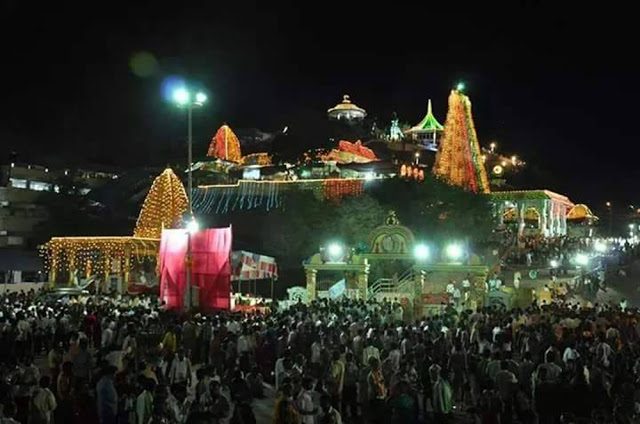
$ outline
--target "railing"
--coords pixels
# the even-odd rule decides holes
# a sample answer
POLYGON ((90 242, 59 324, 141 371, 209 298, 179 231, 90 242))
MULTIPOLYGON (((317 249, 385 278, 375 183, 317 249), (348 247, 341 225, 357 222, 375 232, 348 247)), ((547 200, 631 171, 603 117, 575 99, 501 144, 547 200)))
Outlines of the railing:
POLYGON ((414 270, 410 267, 396 279, 392 278, 381 278, 372 283, 369 287, 368 292, 369 298, 372 298, 381 293, 407 293, 412 294, 414 287, 414 270))

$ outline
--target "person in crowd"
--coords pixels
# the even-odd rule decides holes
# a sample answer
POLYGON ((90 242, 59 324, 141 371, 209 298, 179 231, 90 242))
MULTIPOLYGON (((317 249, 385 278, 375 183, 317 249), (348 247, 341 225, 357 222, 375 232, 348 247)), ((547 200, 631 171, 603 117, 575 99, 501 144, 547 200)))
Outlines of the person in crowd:
POLYGON ((314 397, 312 393, 313 385, 313 380, 308 377, 302 382, 302 388, 296 400, 296 406, 301 417, 301 424, 314 424, 318 413, 318 406, 314 402, 314 397))
MULTIPOLYGON (((114 366, 106 366, 103 370, 102 375, 97 384, 96 390, 97 396, 97 411, 100 424, 114 424, 117 422, 118 404, 118 394, 115 387, 114 378, 116 370, 114 366)), ((82 384, 82 378, 79 383, 82 384)))
POLYGON ((73 373, 75 379, 84 383, 89 383, 92 376, 94 365, 94 360, 92 355, 88 348, 88 340, 85 338, 81 338, 78 343, 78 351, 73 357, 73 373))
POLYGON ((176 332, 174 328, 169 327, 164 335, 161 343, 164 351, 167 353, 174 354, 177 348, 177 341, 176 332))
POLYGON ((192 369, 190 360, 185 356, 185 349, 179 349, 177 354, 171 363, 169 372, 168 379, 171 384, 182 384, 188 387, 191 383, 192 369))
POLYGON ((368 360, 370 370, 367 377, 367 390, 369 402, 368 414, 371 422, 380 423, 384 422, 385 411, 384 410, 384 403, 388 394, 388 388, 386 384, 379 359, 374 356, 370 356, 368 360))
POLYGON ((51 380, 49 376, 41 376, 39 387, 33 394, 32 405, 30 417, 30 424, 53 424, 54 412, 57 407, 56 397, 50 389, 51 380))
POLYGON ((318 421, 319 424, 342 424, 342 419, 340 414, 338 410, 333 407, 331 397, 326 395, 323 395, 320 400, 321 413, 319 414, 318 421))
POLYGON ((538 370, 537 381, 534 394, 535 404, 539 422, 553 424, 559 422, 559 401, 558 396, 559 394, 558 387, 554 379, 549 377, 549 368, 542 367, 538 370))
POLYGON ((446 423, 450 421, 453 408, 453 393, 450 384, 443 375, 441 367, 437 365, 430 371, 432 372, 431 379, 433 382, 433 395, 432 402, 435 422, 440 423, 446 423))
MULTIPOLYGON (((187 422, 244 423, 263 422, 265 413, 271 412, 274 424, 335 422, 356 423, 435 421, 450 422, 473 414, 483 422, 551 422, 598 419, 636 422, 640 375, 640 311, 629 304, 624 310, 616 303, 568 303, 555 300, 519 308, 479 307, 474 311, 446 306, 430 316, 411 318, 398 312, 397 301, 324 300, 295 304, 260 315, 222 311, 198 315, 166 310, 156 299, 144 296, 115 298, 93 295, 64 303, 56 303, 27 294, 11 294, 0 305, 0 335, 4 349, 0 350, 0 393, 5 420, 36 421, 37 411, 47 409, 39 377, 58 375, 51 390, 57 405, 49 415, 63 423, 116 422, 120 423, 157 422, 180 424, 187 422), (107 367, 116 350, 124 354, 115 376, 107 367), (63 346, 62 360, 43 351, 52 347, 63 346), (103 333, 111 329, 113 340, 102 348, 103 333), (41 329, 50 326, 55 327, 49 342, 41 329), (276 385, 275 403, 271 391, 262 384, 276 385), (26 337, 17 338, 19 324, 26 337), (16 403, 16 411, 11 416, 11 405, 16 403)), ((536 249, 534 257, 537 262, 541 255, 536 249)))
POLYGON ((136 424, 143 424, 148 423, 152 415, 154 406, 154 398, 153 393, 157 384, 153 380, 147 379, 143 377, 142 382, 142 392, 137 396, 135 405, 136 417, 136 424))
POLYGON ((17 405, 13 402, 8 402, 3 405, 2 413, 2 417, 0 419, 0 424, 20 424, 20 422, 16 420, 17 412, 17 405))
POLYGON ((58 375, 61 369, 62 364, 63 360, 64 351, 62 343, 59 343, 54 346, 52 346, 48 353, 47 358, 49 370, 49 375, 54 385, 57 381, 58 375))

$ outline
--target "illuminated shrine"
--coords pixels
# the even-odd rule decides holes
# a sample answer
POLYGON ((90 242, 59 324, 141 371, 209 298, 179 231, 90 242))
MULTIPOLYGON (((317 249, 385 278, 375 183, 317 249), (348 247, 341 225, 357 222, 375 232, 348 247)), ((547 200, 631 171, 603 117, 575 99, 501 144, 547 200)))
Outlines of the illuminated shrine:
POLYGON ((163 229, 176 228, 180 226, 182 217, 187 209, 187 199, 186 192, 181 182, 171 169, 166 168, 154 181, 140 211, 133 236, 69 237, 54 237, 40 248, 41 253, 45 260, 45 267, 52 287, 59 286, 86 288, 93 284, 97 292, 113 292, 140 291, 157 285, 156 265, 161 233, 163 229))

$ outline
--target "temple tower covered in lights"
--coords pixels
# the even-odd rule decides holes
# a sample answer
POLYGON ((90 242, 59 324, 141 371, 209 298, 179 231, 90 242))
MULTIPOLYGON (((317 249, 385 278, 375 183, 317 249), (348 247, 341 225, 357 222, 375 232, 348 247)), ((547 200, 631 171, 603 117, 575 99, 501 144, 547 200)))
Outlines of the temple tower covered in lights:
POLYGON ((461 90, 456 89, 451 91, 448 101, 448 111, 444 127, 444 132, 436 156, 433 172, 435 176, 453 185, 457 185, 469 191, 477 193, 489 193, 490 189, 486 170, 482 158, 471 111, 471 103, 468 97, 463 94, 461 90))

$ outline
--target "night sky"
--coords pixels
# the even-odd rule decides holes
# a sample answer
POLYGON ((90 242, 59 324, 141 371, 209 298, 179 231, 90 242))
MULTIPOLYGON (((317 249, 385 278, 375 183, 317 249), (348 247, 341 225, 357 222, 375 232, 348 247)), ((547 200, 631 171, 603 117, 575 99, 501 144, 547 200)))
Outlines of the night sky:
POLYGON ((531 184, 567 194, 575 201, 591 203, 596 211, 605 200, 628 204, 640 201, 636 192, 638 140, 638 90, 633 13, 608 3, 592 9, 584 2, 566 6, 536 1, 505 2, 498 7, 469 8, 460 2, 366 2, 276 3, 265 1, 254 4, 240 1, 100 3, 89 2, 45 5, 17 0, 0 2, 0 29, 3 55, 0 136, 4 156, 14 149, 21 161, 94 163, 119 166, 163 165, 184 139, 185 116, 163 100, 161 87, 165 78, 178 75, 206 89, 212 101, 195 115, 195 140, 204 147, 219 124, 226 122, 233 127, 275 131, 287 125, 291 128, 291 142, 308 143, 313 140, 314 126, 323 124, 326 111, 346 94, 385 124, 396 111, 402 120, 416 124, 424 115, 427 99, 431 97, 437 118, 444 124, 448 91, 457 81, 464 80, 474 108, 476 127, 482 145, 494 139, 505 152, 518 154, 527 161, 539 180, 531 184), (131 60, 138 51, 150 53, 156 62, 143 77, 132 72, 131 60))

